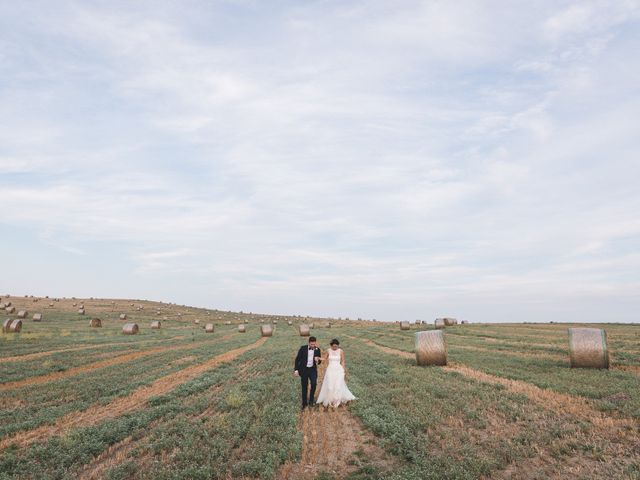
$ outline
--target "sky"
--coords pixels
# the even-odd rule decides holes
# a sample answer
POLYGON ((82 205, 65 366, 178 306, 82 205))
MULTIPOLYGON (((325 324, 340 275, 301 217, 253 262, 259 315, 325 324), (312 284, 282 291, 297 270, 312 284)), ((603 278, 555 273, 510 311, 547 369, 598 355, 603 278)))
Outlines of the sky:
POLYGON ((475 322, 640 322, 640 1, 279 1, 44 1, 0 2, 0 241, 2 260, 0 294, 152 299, 224 310, 392 320, 412 320, 451 316, 475 322))

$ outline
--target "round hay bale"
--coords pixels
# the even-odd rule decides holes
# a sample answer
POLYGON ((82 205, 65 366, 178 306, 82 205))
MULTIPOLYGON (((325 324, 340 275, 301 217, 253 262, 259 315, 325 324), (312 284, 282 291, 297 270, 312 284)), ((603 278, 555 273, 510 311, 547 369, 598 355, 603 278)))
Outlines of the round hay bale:
POLYGON ((102 327, 102 324, 101 319, 97 318, 93 318, 90 322, 90 327, 96 328, 98 327, 102 327))
POLYGON ((279 320, 273 320, 272 324, 273 323, 275 325, 277 325, 278 321, 279 320))
POLYGON ((232 322, 231 321, 227 321, 226 320, 225 325, 231 325, 232 322))
POLYGON ((208 333, 214 333, 214 324, 212 323, 207 323, 205 327, 205 332, 208 333))
POLYGON ((157 320, 156 321, 152 321, 150 327, 152 329, 160 329, 161 327, 161 322, 157 320))
POLYGON ((9 326, 12 321, 12 319, 8 318, 3 322, 2 329, 2 333, 9 333, 9 326))
POLYGON ((122 331, 123 334, 131 335, 136 334, 139 332, 139 328, 137 324, 135 323, 128 323, 123 326, 122 331))
POLYGON ((33 315, 32 320, 37 322, 42 321, 42 315, 41 313, 37 313, 33 315))
POLYGON ((416 333, 415 342, 416 361, 418 365, 440 365, 442 366, 447 364, 447 350, 443 331, 439 330, 430 330, 426 331, 421 331, 416 333))
POLYGON ((569 339, 570 363, 571 368, 586 368, 609 369, 609 353, 607 347, 606 331, 604 329, 590 328, 568 328, 569 339))
POLYGON ((24 310, 20 310, 19 312, 18 310, 17 316, 18 318, 25 319, 27 317, 28 313, 28 311, 24 310))
POLYGON ((309 323, 309 327, 310 329, 314 329, 314 323, 309 323))
POLYGON ((198 325, 200 322, 200 320, 199 319, 195 319, 194 322, 194 324, 198 325))
POLYGON ((72 307, 76 307, 77 305, 77 303, 72 303, 72 307))
POLYGON ((290 320, 287 322, 289 326, 290 326, 294 323, 290 320))
POLYGON ((461 320, 461 322, 459 323, 464 324, 468 324, 468 321, 466 320, 461 320))
POLYGON ((439 318, 435 320, 434 325, 436 329, 443 329, 445 328, 445 324, 444 319, 440 318, 439 318))
POLYGON ((410 330, 410 325, 408 321, 402 321, 400 324, 400 329, 403 330, 410 330))
POLYGON ((10 314, 15 313, 15 307, 11 306, 9 306, 5 308, 5 311, 10 314))
POLYGON ((54 304, 53 303, 49 303, 49 307, 52 308, 54 307, 54 304))
POLYGON ((122 320, 127 320, 127 314, 123 313, 119 315, 119 319, 122 320))
POLYGON ((310 330, 308 325, 306 324, 300 324, 298 328, 299 328, 299 335, 302 336, 309 336, 310 334, 310 330))
POLYGON ((447 317, 443 318, 443 319, 446 326, 452 326, 456 324, 457 322, 458 321, 454 318, 450 318, 447 317))
POLYGON ((238 324, 238 332, 240 333, 244 333, 246 332, 246 328, 244 324, 240 324, 239 326, 238 324))
POLYGON ((80 315, 84 315, 85 314, 85 310, 82 308, 78 310, 78 314, 80 315))
POLYGON ((273 330, 272 326, 267 324, 263 324, 262 326, 261 324, 261 336, 264 337, 271 337, 273 334, 273 330))

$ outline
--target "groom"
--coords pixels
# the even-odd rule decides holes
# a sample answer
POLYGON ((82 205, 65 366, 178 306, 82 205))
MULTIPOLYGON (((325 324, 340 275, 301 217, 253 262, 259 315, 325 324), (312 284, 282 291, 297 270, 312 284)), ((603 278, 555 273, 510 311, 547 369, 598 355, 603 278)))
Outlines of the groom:
POLYGON ((321 361, 321 352, 316 343, 316 337, 310 335, 308 345, 303 345, 299 350, 295 360, 295 367, 294 375, 301 377, 302 395, 302 410, 308 406, 314 406, 315 402, 314 398, 317 384, 317 366, 321 361), (307 392, 309 382, 311 386, 308 398, 307 392))

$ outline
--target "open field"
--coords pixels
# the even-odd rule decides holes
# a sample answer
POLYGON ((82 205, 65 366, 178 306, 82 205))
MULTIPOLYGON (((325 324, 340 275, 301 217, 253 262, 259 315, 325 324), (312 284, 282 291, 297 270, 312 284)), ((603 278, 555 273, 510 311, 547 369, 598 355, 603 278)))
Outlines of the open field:
POLYGON ((307 340, 297 335, 296 325, 304 319, 213 311, 139 300, 43 299, 5 297, 19 310, 29 310, 21 333, 2 334, 0 344, 0 479, 20 478, 201 479, 262 478, 267 479, 416 479, 537 478, 640 479, 640 325, 605 324, 613 364, 608 371, 569 368, 566 324, 456 325, 445 329, 449 360, 447 367, 417 367, 413 350, 415 332, 432 326, 414 326, 404 332, 395 324, 340 321, 309 319, 323 349, 334 336, 340 339, 347 356, 348 384, 358 400, 345 409, 299 411, 299 382, 291 375, 294 351, 307 340), (279 320, 273 337, 260 338, 259 324, 279 320), (140 334, 121 335, 122 324, 131 321, 139 323, 140 334), (90 318, 102 318, 102 328, 89 328, 90 318), (154 331, 148 326, 154 320, 162 320, 162 328, 154 331), (204 324, 215 323, 215 333, 204 333, 204 324), (247 333, 239 333, 236 325, 247 320, 247 333), (35 312, 44 314, 41 323, 30 320, 35 312), (76 313, 81 303, 87 308, 84 316, 76 313), (124 312, 128 321, 117 319, 124 312))

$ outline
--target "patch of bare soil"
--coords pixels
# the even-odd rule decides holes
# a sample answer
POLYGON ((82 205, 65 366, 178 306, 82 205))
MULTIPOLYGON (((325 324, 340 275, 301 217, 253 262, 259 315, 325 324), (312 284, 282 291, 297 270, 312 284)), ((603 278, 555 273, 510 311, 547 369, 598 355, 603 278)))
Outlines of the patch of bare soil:
MULTIPOLYGON (((303 434, 301 458, 298 463, 286 462, 280 469, 277 476, 278 480, 311 480, 321 473, 326 473, 337 479, 343 478, 358 470, 359 458, 366 460, 369 464, 383 471, 391 470, 397 461, 378 446, 374 435, 369 432, 356 417, 350 413, 347 406, 343 405, 337 408, 318 407, 305 409, 300 415, 298 428, 303 434)), ((317 392, 320 390, 325 368, 320 368, 317 392)))
POLYGON ((150 398, 167 393, 180 385, 217 366, 222 363, 230 361, 247 351, 260 346, 266 341, 267 337, 263 337, 252 344, 231 350, 216 356, 201 364, 190 366, 156 380, 150 385, 141 387, 125 397, 121 397, 105 405, 97 404, 83 411, 71 413, 61 418, 52 425, 45 425, 32 430, 21 432, 0 441, 0 452, 12 444, 20 446, 25 446, 35 442, 45 440, 55 435, 62 435, 74 428, 83 427, 97 424, 108 418, 113 418, 142 408, 150 398))

